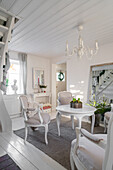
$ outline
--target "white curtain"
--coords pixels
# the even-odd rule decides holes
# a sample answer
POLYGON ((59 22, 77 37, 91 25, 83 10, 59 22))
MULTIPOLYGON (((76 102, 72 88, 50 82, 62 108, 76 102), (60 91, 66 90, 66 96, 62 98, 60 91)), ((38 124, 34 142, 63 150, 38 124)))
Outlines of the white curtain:
POLYGON ((18 56, 18 57, 20 64, 20 88, 22 93, 25 94, 26 94, 27 82, 27 54, 23 53, 19 53, 18 56))

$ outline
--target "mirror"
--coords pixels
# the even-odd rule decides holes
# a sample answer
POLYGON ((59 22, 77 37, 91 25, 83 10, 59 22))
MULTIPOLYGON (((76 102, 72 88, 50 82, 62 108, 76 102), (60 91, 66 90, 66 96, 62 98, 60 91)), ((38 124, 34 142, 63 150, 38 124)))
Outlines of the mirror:
POLYGON ((33 88, 38 88, 38 85, 44 85, 44 70, 36 68, 33 68, 33 88))
POLYGON ((90 74, 90 81, 89 96, 89 100, 96 100, 97 102, 103 98, 103 97, 110 102, 113 98, 113 63, 109 63, 111 64, 104 64, 91 66, 90 71, 91 71, 90 74))

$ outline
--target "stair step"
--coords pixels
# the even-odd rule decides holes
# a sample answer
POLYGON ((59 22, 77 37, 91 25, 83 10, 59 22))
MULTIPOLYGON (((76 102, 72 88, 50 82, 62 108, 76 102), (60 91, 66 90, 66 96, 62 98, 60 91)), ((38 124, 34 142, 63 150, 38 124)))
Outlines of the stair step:
POLYGON ((5 33, 7 30, 8 32, 8 27, 1 25, 0 26, 0 32, 5 33))
POLYGON ((7 21, 7 18, 0 15, 0 19, 4 21, 7 21))
POLYGON ((3 33, 1 31, 0 34, 0 38, 3 37, 3 33))
POLYGON ((4 42, 0 42, 0 47, 4 46, 6 44, 4 42))

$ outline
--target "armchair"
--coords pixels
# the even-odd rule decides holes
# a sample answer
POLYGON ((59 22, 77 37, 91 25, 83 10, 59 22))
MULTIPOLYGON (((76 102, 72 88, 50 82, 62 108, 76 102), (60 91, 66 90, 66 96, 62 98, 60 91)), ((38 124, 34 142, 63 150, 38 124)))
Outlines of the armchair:
POLYGON ((111 112, 106 112, 104 116, 104 131, 106 134, 107 130, 107 126, 110 118, 113 114, 113 111, 109 111, 111 112))
POLYGON ((112 115, 109 122, 108 129, 108 134, 97 134, 93 135, 83 129, 76 128, 76 133, 77 139, 76 139, 72 141, 70 155, 71 169, 74 170, 76 164, 77 169, 80 170, 113 170, 113 157, 112 159, 113 151, 113 115, 112 115), (83 136, 82 138, 80 134, 84 135, 83 136))
POLYGON ((36 128, 41 127, 43 126, 45 129, 45 143, 48 144, 47 136, 48 130, 48 125, 50 122, 50 117, 48 113, 44 113, 43 111, 43 107, 42 106, 37 104, 38 103, 32 102, 33 103, 28 102, 28 100, 27 96, 23 95, 20 96, 21 107, 22 105, 22 110, 24 115, 25 129, 25 141, 26 143, 28 130, 27 128, 30 127, 36 128))

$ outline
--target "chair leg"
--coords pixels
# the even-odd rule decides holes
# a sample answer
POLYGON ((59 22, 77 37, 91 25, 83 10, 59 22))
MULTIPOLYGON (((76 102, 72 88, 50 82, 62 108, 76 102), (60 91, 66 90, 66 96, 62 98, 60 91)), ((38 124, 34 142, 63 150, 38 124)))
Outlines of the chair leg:
POLYGON ((26 143, 28 131, 27 125, 25 125, 25 138, 24 142, 26 143))
POLYGON ((71 170, 75 170, 75 167, 73 159, 71 152, 70 153, 70 158, 71 170))
POLYGON ((57 124, 58 132, 58 136, 60 136, 60 120, 61 116, 59 112, 57 112, 56 121, 57 119, 57 124))
POLYGON ((73 131, 74 129, 74 116, 71 116, 72 126, 73 131))
POLYGON ((104 116, 104 133, 108 132, 107 131, 106 118, 104 116))
POLYGON ((47 134, 48 132, 48 124, 46 124, 45 127, 45 143, 48 144, 47 134))

